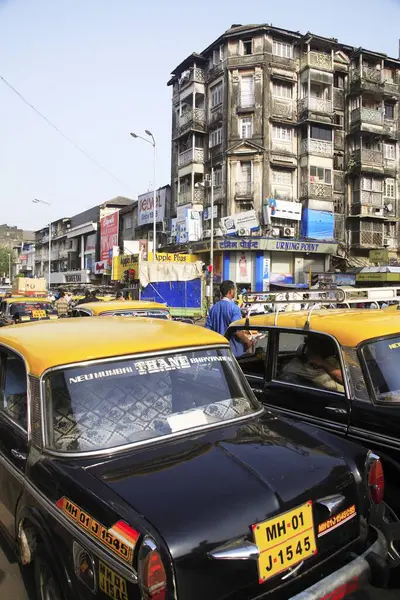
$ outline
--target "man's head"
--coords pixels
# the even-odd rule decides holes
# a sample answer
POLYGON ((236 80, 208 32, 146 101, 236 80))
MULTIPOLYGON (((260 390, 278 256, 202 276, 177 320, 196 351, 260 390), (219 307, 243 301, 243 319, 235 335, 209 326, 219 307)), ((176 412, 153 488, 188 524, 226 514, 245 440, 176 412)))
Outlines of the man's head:
POLYGON ((233 281, 229 280, 224 280, 221 284, 220 288, 221 296, 225 298, 233 299, 235 295, 235 285, 233 281))
POLYGON ((85 297, 88 298, 92 295, 91 294, 89 290, 86 290, 85 293, 85 297))
POLYGON ((60 291, 59 296, 59 298, 63 298, 65 297, 65 293, 64 291, 60 291))
POLYGON ((91 293, 91 297, 94 298, 96 297, 97 293, 96 289, 95 291, 94 289, 91 293))

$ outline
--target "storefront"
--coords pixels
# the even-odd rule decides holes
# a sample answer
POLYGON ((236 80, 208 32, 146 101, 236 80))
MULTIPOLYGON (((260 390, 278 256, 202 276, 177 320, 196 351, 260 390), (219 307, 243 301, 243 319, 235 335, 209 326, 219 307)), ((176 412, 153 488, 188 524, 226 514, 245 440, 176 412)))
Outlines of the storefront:
MULTIPOLYGON (((316 242, 253 237, 228 238, 214 240, 214 281, 217 285, 222 279, 231 279, 240 287, 250 287, 255 291, 266 291, 271 283, 291 284, 308 282, 310 274, 322 273, 329 271, 331 255, 336 253, 337 246, 335 242, 316 242)), ((210 242, 205 241, 192 244, 192 249, 205 263, 209 261, 210 242)))

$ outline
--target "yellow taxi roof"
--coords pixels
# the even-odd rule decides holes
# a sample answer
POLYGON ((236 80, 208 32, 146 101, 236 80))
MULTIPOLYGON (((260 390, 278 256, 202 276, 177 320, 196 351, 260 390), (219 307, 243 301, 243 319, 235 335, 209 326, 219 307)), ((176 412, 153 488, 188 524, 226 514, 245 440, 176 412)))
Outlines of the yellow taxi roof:
POLYGON ((115 300, 104 303, 85 303, 78 306, 77 305, 77 309, 85 308, 86 309, 90 309, 94 315, 98 315, 102 313, 111 311, 120 310, 137 310, 141 309, 145 310, 158 309, 167 309, 166 305, 160 303, 149 301, 121 301, 115 300))
POLYGON ((62 319, 20 324, 16 326, 0 328, 0 342, 23 355, 28 365, 29 373, 39 376, 48 368, 84 361, 131 354, 169 350, 176 348, 221 344, 228 344, 226 338, 205 328, 172 321, 146 318, 130 319, 123 317, 115 317, 96 319, 83 317, 79 318, 62 319))
POLYGON ((25 297, 17 296, 19 297, 14 297, 6 298, 2 301, 9 303, 36 303, 40 302, 45 303, 51 303, 51 300, 48 299, 44 297, 37 297, 29 296, 25 297))
MULTIPOLYGON (((400 316, 384 310, 362 309, 327 309, 312 311, 310 319, 310 331, 327 333, 335 337, 342 346, 354 347, 365 340, 382 336, 400 333, 400 316)), ((309 311, 279 312, 277 319, 277 326, 282 327, 303 329, 306 324, 309 311)), ((250 326, 274 326, 275 314, 264 315, 250 316, 250 326)), ((237 325, 245 323, 245 318, 233 324, 237 325)))

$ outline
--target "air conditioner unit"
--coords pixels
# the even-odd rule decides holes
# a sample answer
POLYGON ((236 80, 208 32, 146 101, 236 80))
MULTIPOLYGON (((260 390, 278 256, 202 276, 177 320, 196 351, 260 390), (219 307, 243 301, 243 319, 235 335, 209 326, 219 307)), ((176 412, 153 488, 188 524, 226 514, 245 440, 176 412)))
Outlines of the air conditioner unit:
POLYGON ((295 235, 295 229, 290 227, 283 227, 282 230, 282 236, 285 237, 294 237, 295 235))
POLYGON ((272 237, 279 237, 280 235, 280 229, 275 227, 273 227, 271 233, 272 237))
POLYGON ((167 244, 170 245, 175 243, 175 238, 173 236, 169 236, 168 238, 167 236, 167 244))
POLYGON ((211 237, 211 230, 204 230, 203 233, 203 239, 206 239, 211 237))
POLYGON ((249 236, 250 234, 250 229, 243 227, 241 228, 239 228, 238 233, 239 236, 249 236))
POLYGON ((221 229, 219 227, 218 229, 214 229, 213 232, 214 237, 222 237, 223 234, 221 229))

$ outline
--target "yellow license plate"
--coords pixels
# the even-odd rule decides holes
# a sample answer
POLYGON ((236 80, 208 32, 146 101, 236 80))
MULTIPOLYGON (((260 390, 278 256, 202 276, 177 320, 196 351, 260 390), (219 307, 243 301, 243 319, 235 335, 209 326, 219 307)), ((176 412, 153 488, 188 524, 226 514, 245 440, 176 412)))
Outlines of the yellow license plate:
POLYGON ((58 318, 58 316, 56 315, 49 315, 49 319, 52 320, 54 320, 58 318))
POLYGON ((32 317, 36 319, 46 318, 46 314, 45 310, 33 310, 32 313, 32 317))
POLYGON ((20 319, 22 321, 29 321, 30 319, 30 317, 28 316, 21 316, 20 319))
POLYGON ((258 560, 259 583, 263 583, 268 579, 292 567, 317 553, 312 510, 312 502, 310 501, 292 510, 261 523, 256 523, 252 528, 255 542, 259 549, 260 553, 258 560))
POLYGON ((104 593, 114 600, 128 600, 127 586, 127 582, 107 565, 99 561, 99 587, 104 593))

